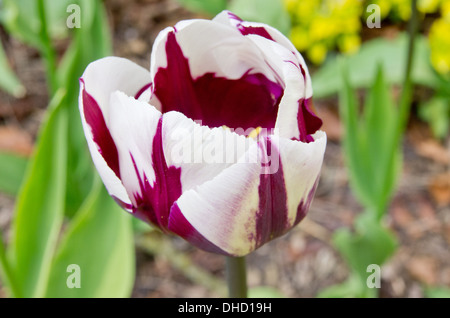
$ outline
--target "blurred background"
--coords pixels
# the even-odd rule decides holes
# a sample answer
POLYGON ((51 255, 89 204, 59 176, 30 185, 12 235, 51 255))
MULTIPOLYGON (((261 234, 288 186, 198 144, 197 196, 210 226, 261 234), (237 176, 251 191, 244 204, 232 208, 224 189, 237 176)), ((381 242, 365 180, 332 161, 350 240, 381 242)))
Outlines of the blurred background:
MULTIPOLYGON (((39 22, 43 11, 24 1, 0 1, 0 227, 5 247, 29 225, 13 224, 14 215, 26 220, 28 203, 34 207, 30 189, 49 186, 45 172, 40 176, 28 165, 36 151, 42 126, 48 115, 50 102, 62 98, 67 108, 67 140, 83 149, 84 135, 73 142, 71 125, 80 125, 77 111, 78 78, 88 63, 104 55, 122 56, 149 69, 152 45, 158 33, 164 28, 184 19, 212 17, 223 9, 231 10, 245 20, 263 22, 274 26, 286 35, 304 56, 312 76, 314 105, 329 139, 319 187, 307 218, 288 234, 267 244, 248 256, 248 284, 255 296, 316 297, 333 286, 342 286, 357 269, 352 260, 369 249, 390 250, 382 258, 381 285, 376 297, 446 297, 450 295, 450 169, 450 0, 418 0, 417 28, 411 72, 412 92, 407 119, 399 146, 401 165, 379 222, 392 236, 386 247, 354 242, 350 253, 336 237, 337 231, 344 229, 364 237, 364 233, 355 229, 355 221, 368 207, 348 164, 352 160, 344 144, 346 133, 351 132, 342 117, 342 87, 351 87, 360 106, 364 105, 379 70, 383 70, 383 80, 392 99, 392 107, 397 108, 401 97, 408 51, 408 23, 412 13, 410 0, 361 1, 357 0, 230 0, 203 1, 199 0, 118 0, 94 1, 97 7, 88 12, 86 1, 44 1, 47 21, 45 29, 39 22), (67 28, 67 17, 74 12, 66 10, 70 3, 77 3, 81 9, 81 28, 67 28), (90 42, 81 36, 82 32, 90 33, 94 42, 96 32, 104 41, 87 53, 90 42), (341 63, 347 64, 347 83, 341 72, 341 63)), ((130 277, 121 296, 142 297, 216 297, 224 295, 224 257, 200 251, 179 238, 167 237, 137 221, 126 220, 132 224, 131 244, 133 261, 128 264, 130 277)), ((84 148, 83 159, 73 159, 71 151, 55 145, 54 151, 67 152, 66 179, 62 183, 67 186, 60 227, 53 231, 61 234, 77 216, 84 200, 91 191, 92 177, 79 172, 91 161, 84 148)), ((375 131, 384 130, 391 115, 378 121, 375 131)), ((83 254, 83 243, 77 240, 76 253, 83 254)), ((343 295, 350 288, 348 284, 339 291, 343 295)), ((0 287, 0 298, 9 294, 0 287)), ((56 291, 45 295, 67 296, 56 291)), ((56 169, 53 156, 49 169, 56 169)), ((48 265, 58 262, 49 256, 48 265)), ((57 182, 57 174, 50 182, 57 182)), ((365 128, 362 120, 359 129, 365 128)), ((66 245, 74 244, 68 239, 66 245)))

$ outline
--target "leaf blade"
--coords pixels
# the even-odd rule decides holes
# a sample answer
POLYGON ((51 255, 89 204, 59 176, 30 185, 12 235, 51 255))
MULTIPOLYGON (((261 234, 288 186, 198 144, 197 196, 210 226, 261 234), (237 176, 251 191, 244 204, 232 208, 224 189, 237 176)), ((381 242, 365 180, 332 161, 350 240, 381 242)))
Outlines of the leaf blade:
POLYGON ((67 112, 63 105, 65 93, 60 90, 56 94, 49 107, 48 118, 42 127, 37 148, 26 174, 23 187, 18 197, 12 227, 12 242, 9 249, 14 271, 23 297, 40 297, 49 276, 50 264, 57 241, 63 217, 65 186, 66 165, 67 155, 66 151, 67 143, 67 112))
POLYGON ((131 217, 121 210, 115 202, 111 199, 97 177, 97 181, 92 192, 71 223, 65 235, 52 265, 51 275, 45 297, 71 298, 120 297, 129 297, 134 281, 134 268, 135 264, 134 253, 134 244, 131 217), (66 269, 71 263, 79 266, 81 270, 81 288, 68 288, 66 282, 68 275, 66 269))

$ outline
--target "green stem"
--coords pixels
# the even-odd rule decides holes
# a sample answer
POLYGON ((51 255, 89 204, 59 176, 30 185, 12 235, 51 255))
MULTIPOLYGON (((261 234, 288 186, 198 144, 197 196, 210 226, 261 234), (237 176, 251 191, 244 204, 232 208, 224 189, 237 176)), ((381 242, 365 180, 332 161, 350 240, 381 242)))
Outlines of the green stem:
POLYGON ((57 88, 56 65, 56 53, 52 45, 50 37, 48 30, 46 14, 44 0, 37 0, 38 13, 39 15, 41 25, 39 35, 41 41, 41 45, 40 49, 41 53, 44 58, 45 65, 46 69, 47 80, 49 88, 49 92, 51 96, 56 92, 57 88))
MULTIPOLYGON (((411 16, 408 28, 408 48, 406 58, 407 57, 402 90, 400 97, 400 103, 398 111, 397 124, 394 134, 388 149, 389 156, 387 163, 391 168, 395 168, 395 158, 408 122, 412 99, 412 94, 413 84, 411 78, 412 67, 414 54, 415 39, 418 27, 418 19, 417 0, 411 0, 411 16)), ((385 200, 387 201, 375 208, 377 209, 376 213, 379 220, 383 216, 386 209, 388 199, 385 200)), ((388 180, 390 174, 395 173, 390 169, 386 168, 381 171, 386 171, 385 180, 388 180)))
POLYGON ((20 297, 20 293, 18 289, 6 256, 6 252, 4 246, 3 241, 1 237, 1 231, 0 234, 0 274, 2 274, 2 277, 6 286, 10 287, 10 292, 13 297, 20 297))
POLYGON ((418 19, 417 0, 411 0, 411 17, 409 23, 409 30, 408 28, 409 39, 407 55, 407 59, 403 87, 400 102, 399 118, 399 122, 397 134, 397 138, 400 139, 406 127, 409 115, 412 97, 412 85, 411 74, 412 66, 414 55, 414 50, 416 33, 418 28, 418 19))
POLYGON ((226 274, 228 286, 229 294, 229 298, 247 298, 247 291, 246 270, 246 266, 245 257, 226 257, 226 274))

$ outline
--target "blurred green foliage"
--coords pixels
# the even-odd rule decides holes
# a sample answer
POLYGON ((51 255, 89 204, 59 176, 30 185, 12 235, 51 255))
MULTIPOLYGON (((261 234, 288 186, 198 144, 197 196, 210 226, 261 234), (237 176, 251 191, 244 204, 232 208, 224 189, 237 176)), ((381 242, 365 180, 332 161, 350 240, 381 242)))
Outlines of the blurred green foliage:
MULTIPOLYGON (((314 97, 319 98, 328 97, 337 94, 341 90, 343 83, 343 77, 339 76, 342 62, 346 64, 350 85, 355 88, 369 88, 377 74, 379 67, 382 67, 386 83, 400 85, 404 79, 404 74, 406 66, 405 52, 408 50, 408 37, 406 33, 401 33, 394 39, 378 38, 365 42, 359 51, 353 55, 349 56, 343 56, 339 55, 331 57, 312 75, 312 80, 314 93, 314 97)), ((429 48, 426 38, 422 35, 418 35, 415 40, 415 47, 411 78, 415 84, 426 86, 434 89, 438 84, 438 80, 429 62, 429 48)))
POLYGON ((397 245, 396 239, 383 223, 389 202, 395 190, 396 182, 399 174, 401 159, 399 148, 400 135, 402 131, 402 122, 400 112, 395 106, 386 83, 382 65, 380 64, 372 85, 365 99, 365 104, 361 114, 354 89, 350 83, 346 67, 343 63, 341 73, 343 78, 340 93, 339 109, 345 132, 345 138, 343 139, 344 155, 350 179, 350 183, 352 191, 364 207, 364 211, 355 219, 353 232, 346 228, 337 230, 333 236, 333 243, 351 269, 351 276, 343 283, 322 291, 320 297, 377 297, 377 289, 368 288, 366 280, 368 276, 367 271, 368 266, 372 264, 380 266, 394 253, 397 245))
MULTIPOLYGON (((29 159, 10 154, 0 154, 0 190, 18 197, 11 232, 11 241, 6 247, 0 239, 0 278, 13 297, 128 297, 133 287, 135 264, 133 233, 147 232, 150 227, 135 219, 131 220, 109 197, 94 171, 79 118, 78 103, 78 80, 88 63, 111 53, 111 34, 101 0, 1 0, 0 5, 0 22, 10 35, 39 50, 46 68, 48 88, 51 98, 46 119, 42 124, 34 155, 29 159), (83 289, 70 289, 66 287, 67 267, 73 263, 82 269, 83 289), (81 29, 69 29, 66 24, 68 4, 78 4, 83 12, 81 29), (70 45, 59 61, 52 43, 60 38, 70 38, 70 45)), ((388 204, 394 192, 401 164, 399 145, 404 127, 404 107, 397 108, 390 91, 391 86, 403 84, 406 65, 405 55, 408 47, 408 36, 402 32, 394 39, 378 38, 362 43, 361 31, 368 16, 366 5, 372 2, 380 6, 382 19, 392 24, 406 22, 411 16, 411 0, 342 1, 320 0, 176 0, 191 10, 212 16, 227 8, 246 20, 267 23, 289 36, 298 49, 305 54, 311 62, 321 66, 312 78, 315 98, 339 95, 339 112, 345 128, 344 151, 352 190, 365 209, 355 221, 354 229, 338 229, 333 238, 333 244, 348 264, 352 274, 347 281, 323 291, 319 297, 375 297, 377 292, 366 287, 367 265, 382 264, 396 251, 396 239, 383 223, 388 204), (358 104, 355 89, 367 89, 367 94, 363 108, 358 104), (344 54, 329 54, 336 49, 344 54)), ((413 84, 425 86, 433 91, 431 99, 420 101, 419 115, 429 123, 434 134, 441 139, 448 136, 450 112, 450 19, 450 0, 418 0, 418 8, 422 15, 433 13, 440 16, 433 21, 428 37, 419 34, 415 39, 411 78, 413 84)), ((0 43, 0 88, 18 98, 25 93, 25 89, 9 65, 7 57, 0 43)), ((250 297, 283 297, 279 292, 268 287, 250 289, 250 297)), ((429 287, 427 296, 447 295, 449 290, 429 287)), ((172 255, 177 265, 180 257, 172 255)))
POLYGON ((134 280, 135 261, 131 219, 119 209, 106 192, 96 176, 87 148, 78 109, 79 78, 89 62, 111 54, 111 36, 102 2, 98 0, 79 0, 61 1, 39 0, 4 0, 1 4, 1 23, 12 36, 39 50, 46 68, 47 82, 52 99, 47 111, 47 118, 42 124, 33 156, 27 162, 5 154, 0 156, 5 167, 10 167, 9 174, 1 174, 0 180, 11 180, 10 194, 18 193, 11 231, 11 241, 6 248, 0 249, 0 271, 3 284, 7 286, 11 296, 20 297, 123 297, 130 296, 134 280), (84 288, 72 289, 67 287, 68 267, 72 264, 80 265, 84 288), (69 29, 66 23, 69 13, 66 9, 69 4, 79 5, 82 12, 80 28, 69 29), (53 45, 54 39, 68 36, 72 41, 59 63, 53 45), (22 170, 27 165, 25 176, 22 170), (20 190, 18 184, 23 179, 20 190))
MULTIPOLYGON (((324 62, 328 52, 336 49, 346 54, 352 54, 358 51, 361 44, 361 32, 369 16, 373 13, 368 6, 374 4, 379 6, 381 20, 393 24, 401 23, 409 20, 411 13, 411 0, 372 0, 368 1, 354 0, 333 1, 327 0, 284 0, 285 5, 291 17, 292 23, 290 38, 299 50, 306 53, 307 57, 315 64, 320 64, 324 62)), ((431 60, 434 68, 442 74, 448 74, 450 70, 449 39, 446 35, 450 29, 450 0, 418 0, 418 9, 422 18, 427 14, 440 13, 441 17, 433 22, 430 31, 431 60)))

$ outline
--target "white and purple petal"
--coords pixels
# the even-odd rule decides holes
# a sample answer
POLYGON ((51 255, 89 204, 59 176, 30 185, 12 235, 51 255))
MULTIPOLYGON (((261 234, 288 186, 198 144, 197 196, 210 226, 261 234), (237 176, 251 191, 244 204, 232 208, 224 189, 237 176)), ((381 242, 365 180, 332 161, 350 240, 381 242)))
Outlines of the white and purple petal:
POLYGON ((80 80, 80 86, 79 105, 83 127, 94 163, 109 193, 125 208, 129 211, 131 202, 121 181, 120 176, 119 160, 116 146, 111 136, 109 125, 110 96, 112 92, 119 90, 132 96, 143 90, 143 87, 148 86, 150 81, 150 76, 148 71, 134 63, 126 59, 115 57, 107 57, 91 63, 86 69, 80 80))
POLYGON ((302 56, 288 39, 280 32, 276 29, 268 25, 261 23, 244 21, 231 12, 227 11, 223 11, 212 20, 239 30, 242 35, 253 38, 255 42, 266 55, 265 60, 272 64, 281 63, 291 63, 297 70, 298 75, 294 70, 290 70, 288 66, 283 66, 277 70, 284 80, 285 86, 285 92, 280 105, 280 110, 277 121, 277 125, 280 136, 308 142, 312 141, 311 136, 322 126, 322 121, 313 113, 311 100, 312 94, 312 85, 310 76, 305 62, 302 56), (285 50, 280 49, 275 43, 285 48, 285 50), (300 82, 302 78, 304 82, 300 82))
POLYGON ((208 251, 237 256, 245 255, 267 242, 284 234, 305 216, 316 188, 326 144, 326 135, 319 131, 321 120, 312 112, 311 95, 311 80, 303 58, 280 32, 266 25, 245 22, 226 10, 211 21, 201 20, 183 21, 159 34, 153 47, 150 72, 127 60, 113 57, 101 59, 89 65, 80 81, 80 109, 83 125, 93 160, 108 191, 123 207, 145 221, 151 223, 165 231, 175 233, 197 246, 208 251), (258 136, 252 132, 255 128, 266 130, 258 136))
POLYGON ((242 36, 235 30, 229 27, 209 21, 195 20, 180 29, 166 29, 155 45, 153 55, 162 59, 161 63, 152 64, 151 72, 154 76, 153 87, 153 95, 150 103, 160 106, 163 113, 174 110, 184 114, 191 119, 198 120, 210 127, 219 127, 224 125, 229 127, 246 129, 252 127, 274 128, 279 104, 283 94, 283 87, 270 65, 264 61, 264 54, 247 38, 242 36), (201 31, 205 34, 200 37, 196 35, 201 31), (231 65, 228 61, 234 61, 231 65), (214 107, 210 106, 214 101, 214 107))
POLYGON ((162 126, 162 115, 155 107, 119 92, 114 92, 111 97, 110 123, 111 133, 117 147, 119 158, 121 179, 133 206, 132 211, 137 217, 166 231, 170 207, 181 193, 180 174, 179 169, 167 166, 163 151, 162 126))
POLYGON ((306 215, 316 188, 325 149, 326 137, 322 131, 314 135, 314 142, 306 143, 276 136, 266 136, 259 139, 241 158, 239 162, 225 169, 214 178, 196 187, 184 192, 172 207, 169 220, 169 229, 198 247, 213 252, 236 256, 246 255, 267 242, 284 234, 294 226, 306 215))

